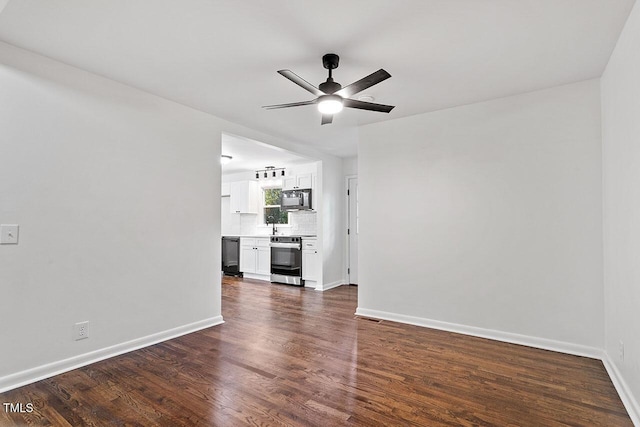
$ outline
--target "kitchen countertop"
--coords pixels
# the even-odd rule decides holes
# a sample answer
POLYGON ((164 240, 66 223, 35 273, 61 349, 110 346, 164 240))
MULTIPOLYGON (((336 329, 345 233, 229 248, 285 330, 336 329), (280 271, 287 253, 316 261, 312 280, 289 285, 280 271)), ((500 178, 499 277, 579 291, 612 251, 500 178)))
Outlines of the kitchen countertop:
MULTIPOLYGON (((222 235, 222 237, 231 237, 250 238, 268 238, 273 236, 271 235, 228 235, 224 234, 226 235, 222 235)), ((317 238, 317 235, 302 235, 292 234, 288 236, 291 236, 307 238, 317 238)), ((278 237, 287 237, 287 235, 275 235, 278 237)))
POLYGON ((270 237, 270 235, 250 235, 232 234, 234 235, 228 234, 230 235, 225 234, 221 236, 224 237, 240 237, 255 238, 259 238, 270 237))

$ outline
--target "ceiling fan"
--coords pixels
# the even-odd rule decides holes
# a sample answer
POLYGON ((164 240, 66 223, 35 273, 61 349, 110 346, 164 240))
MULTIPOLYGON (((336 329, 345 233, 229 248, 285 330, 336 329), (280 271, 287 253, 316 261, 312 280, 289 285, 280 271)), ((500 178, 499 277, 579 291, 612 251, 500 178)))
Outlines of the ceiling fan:
POLYGON ((332 123, 333 115, 339 112, 345 107, 388 113, 395 107, 392 106, 352 99, 350 97, 391 77, 389 73, 381 69, 345 87, 334 81, 332 77, 332 70, 337 68, 339 63, 339 56, 330 52, 322 57, 323 67, 329 71, 327 80, 316 87, 289 70, 279 70, 278 73, 318 97, 309 101, 263 106, 267 109, 275 109, 317 104, 322 116, 321 125, 332 123))

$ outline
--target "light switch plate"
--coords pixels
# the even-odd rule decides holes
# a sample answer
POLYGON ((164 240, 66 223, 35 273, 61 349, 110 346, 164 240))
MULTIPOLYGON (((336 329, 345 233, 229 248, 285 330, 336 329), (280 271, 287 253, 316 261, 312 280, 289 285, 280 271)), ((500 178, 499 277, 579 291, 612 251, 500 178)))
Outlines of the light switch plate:
POLYGON ((15 224, 0 224, 0 244, 17 244, 18 242, 19 225, 15 224))

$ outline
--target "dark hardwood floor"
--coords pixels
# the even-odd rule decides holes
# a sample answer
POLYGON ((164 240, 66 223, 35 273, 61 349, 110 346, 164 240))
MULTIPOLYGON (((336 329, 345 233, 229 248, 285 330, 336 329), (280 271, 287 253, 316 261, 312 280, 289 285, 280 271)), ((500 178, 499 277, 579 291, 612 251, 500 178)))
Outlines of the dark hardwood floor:
POLYGON ((633 425, 600 361, 386 321, 379 322, 355 317, 357 287, 345 286, 322 293, 307 289, 226 278, 223 283, 223 308, 224 324, 91 365, 1 394, 0 402, 33 403, 33 413, 9 414, 0 407, 0 425, 103 426, 107 425, 220 426, 333 426, 349 425, 368 426, 629 426, 633 425))

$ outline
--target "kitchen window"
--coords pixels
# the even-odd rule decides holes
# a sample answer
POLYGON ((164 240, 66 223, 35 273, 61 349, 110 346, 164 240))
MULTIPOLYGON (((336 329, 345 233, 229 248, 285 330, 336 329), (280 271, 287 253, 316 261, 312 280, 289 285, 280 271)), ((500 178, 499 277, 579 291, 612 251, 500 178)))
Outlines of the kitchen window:
POLYGON ((281 210, 282 188, 278 187, 274 187, 270 188, 263 188, 263 192, 262 203, 263 207, 262 211, 263 215, 263 222, 267 224, 288 224, 288 212, 281 210))

